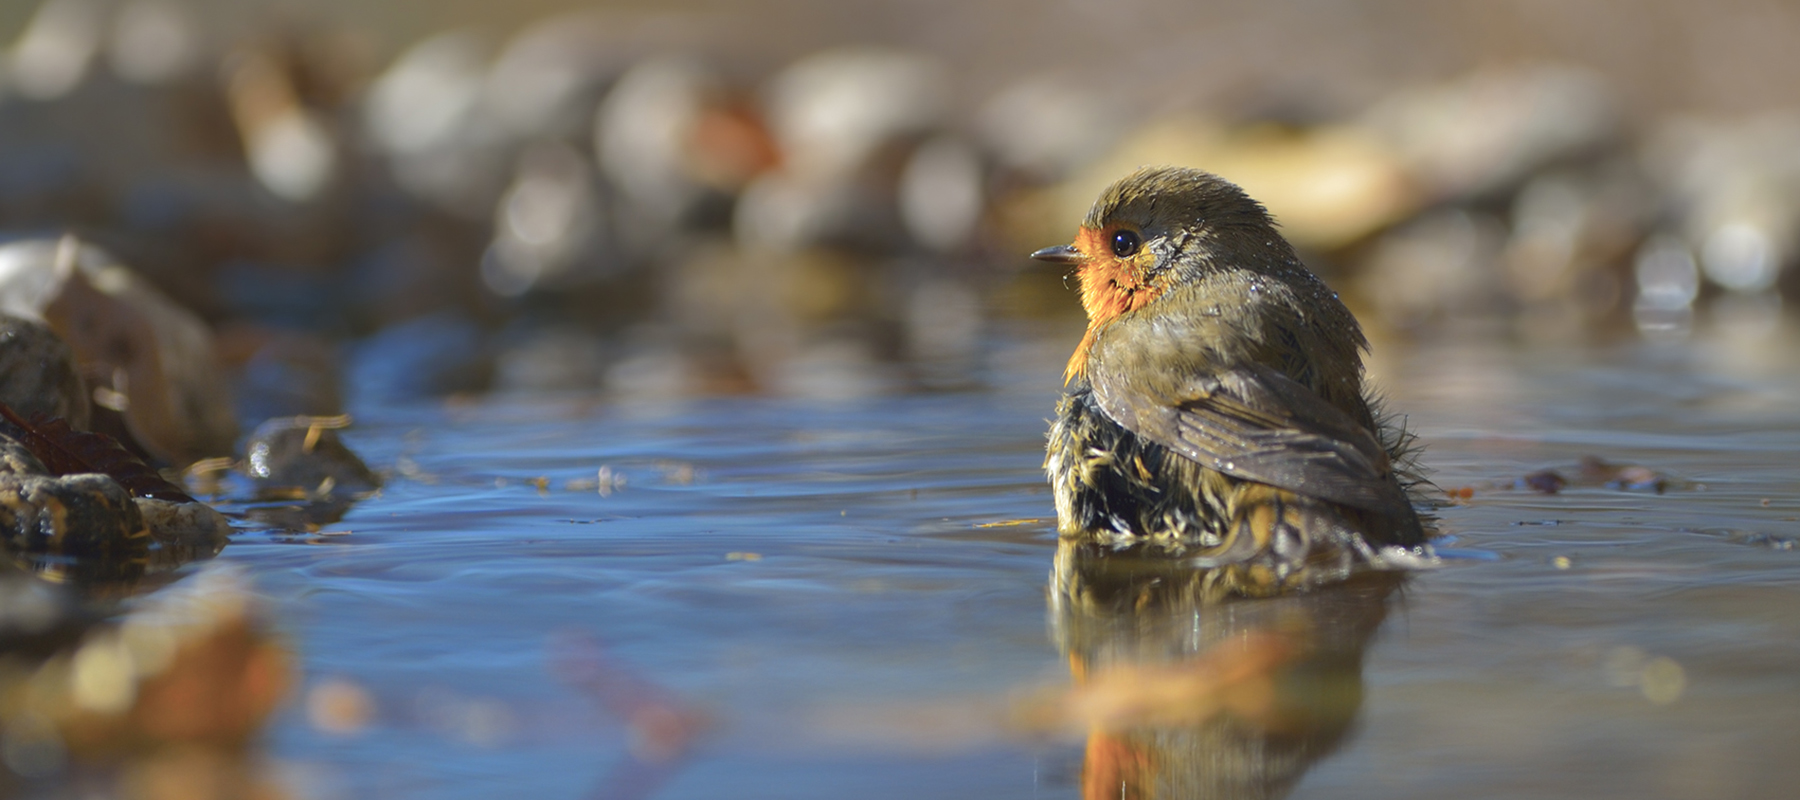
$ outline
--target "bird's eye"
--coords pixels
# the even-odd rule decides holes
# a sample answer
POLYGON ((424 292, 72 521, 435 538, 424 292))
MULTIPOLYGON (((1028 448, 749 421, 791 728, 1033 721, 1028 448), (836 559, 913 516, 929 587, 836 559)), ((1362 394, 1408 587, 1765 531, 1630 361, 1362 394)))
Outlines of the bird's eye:
POLYGON ((1135 231, 1128 229, 1121 229, 1112 234, 1111 247, 1115 255, 1121 258, 1129 257, 1137 253, 1142 243, 1140 235, 1135 231))

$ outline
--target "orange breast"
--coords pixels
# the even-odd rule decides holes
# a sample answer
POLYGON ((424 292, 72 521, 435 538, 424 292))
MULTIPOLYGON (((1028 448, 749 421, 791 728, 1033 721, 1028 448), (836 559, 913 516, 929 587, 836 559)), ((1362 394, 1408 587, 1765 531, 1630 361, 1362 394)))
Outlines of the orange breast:
POLYGON ((1091 349, 1100 331, 1118 316, 1142 308, 1161 294, 1162 288, 1143 281, 1143 271, 1155 256, 1145 251, 1130 259, 1122 259, 1113 255, 1110 248, 1112 229, 1099 230, 1083 227, 1077 236, 1073 246, 1086 257, 1078 270, 1082 304, 1089 320, 1087 331, 1068 363, 1065 372, 1065 382, 1084 374, 1091 349))

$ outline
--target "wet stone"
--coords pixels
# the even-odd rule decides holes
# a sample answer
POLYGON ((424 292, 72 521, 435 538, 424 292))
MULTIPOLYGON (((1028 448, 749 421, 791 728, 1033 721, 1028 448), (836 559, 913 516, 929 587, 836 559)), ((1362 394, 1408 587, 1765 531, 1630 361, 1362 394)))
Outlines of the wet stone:
POLYGON ((229 521, 215 509, 200 502, 175 502, 164 499, 137 497, 134 502, 157 545, 157 550, 152 559, 154 566, 172 566, 217 555, 229 541, 231 530, 229 521))
POLYGON ((31 475, 38 476, 47 476, 49 472, 39 459, 24 446, 10 437, 0 436, 0 475, 15 476, 31 475))
POLYGON ((380 478, 337 437, 336 429, 348 425, 348 417, 298 417, 271 419, 258 427, 247 445, 246 471, 262 494, 298 493, 320 495, 338 494, 351 495, 373 491, 381 486, 380 478))
POLYGON ((119 483, 101 474, 84 474, 59 477, 7 474, 0 476, 0 534, 9 550, 28 559, 67 558, 114 564, 143 561, 151 536, 144 518, 128 492, 119 483))
POLYGON ((89 580, 134 582, 149 569, 156 571, 216 555, 227 542, 232 528, 224 516, 208 505, 184 499, 133 495, 133 479, 113 471, 119 464, 96 466, 94 470, 56 476, 23 443, 0 434, 0 513, 0 535, 7 553, 34 569, 89 580))

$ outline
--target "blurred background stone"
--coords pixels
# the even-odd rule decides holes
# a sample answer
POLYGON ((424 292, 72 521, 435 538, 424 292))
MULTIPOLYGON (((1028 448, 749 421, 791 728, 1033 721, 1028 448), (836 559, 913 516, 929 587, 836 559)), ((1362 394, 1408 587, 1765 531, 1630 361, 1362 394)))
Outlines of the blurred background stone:
MULTIPOLYGON (((1800 31, 1791 13, 1735 1, 1707 14, 1673 2, 1546 11, 1524 3, 1376 3, 1354 14, 1293 2, 1137 3, 1108 11, 868 1, 854 14, 827 13, 819 0, 785 0, 751 11, 697 1, 659 9, 550 0, 521 9, 469 3, 411 12, 331 2, 302 14, 200 0, 58 0, 0 11, 8 90, 0 115, 0 231, 14 231, 13 258, 53 263, 52 235, 78 228, 82 249, 131 265, 157 307, 184 306, 218 336, 219 359, 238 400, 184 356, 169 366, 216 388, 133 400, 115 428, 170 465, 214 454, 243 433, 220 408, 250 420, 486 389, 651 392, 780 391, 843 368, 844 387, 939 388, 977 383, 985 333, 1016 318, 1077 313, 1058 275, 1017 255, 1064 238, 1098 185, 1147 162, 1193 163, 1225 174, 1267 203, 1312 264, 1375 324, 1415 337, 1446 326, 1483 325, 1518 338, 1561 340, 1685 330, 1664 322, 1721 304, 1773 309, 1794 292, 1800 213, 1793 88, 1768 78, 1794 57, 1772 44, 1800 31), (1655 281, 1671 275, 1664 235, 1684 242, 1702 279, 1692 296, 1655 281), (1681 47, 1609 24, 1623 14, 1681 47), (1140 35, 1081 39, 1099 21, 1140 35)), ((82 335, 63 330, 90 384, 111 402, 148 391, 82 335)), ((148 319, 142 309, 108 319, 148 342, 148 319)), ((162 323, 162 340, 193 340, 200 327, 162 323)))
POLYGON ((108 432, 168 464, 180 467, 204 456, 228 453, 238 432, 227 388, 218 370, 210 331, 203 322, 104 252, 71 236, 58 240, 24 240, 0 246, 0 303, 12 313, 43 319, 69 345, 97 412, 110 412, 117 428, 108 432))
POLYGON ((88 392, 78 373, 69 347, 44 325, 21 317, 0 314, 0 400, 24 418, 42 414, 63 418, 73 427, 84 430, 88 425, 89 407, 88 392))

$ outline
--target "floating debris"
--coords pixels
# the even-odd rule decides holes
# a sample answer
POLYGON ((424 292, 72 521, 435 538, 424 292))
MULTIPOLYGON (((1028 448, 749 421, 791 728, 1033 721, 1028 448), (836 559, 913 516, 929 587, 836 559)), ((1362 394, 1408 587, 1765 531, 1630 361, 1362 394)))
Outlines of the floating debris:
POLYGON ((978 523, 973 527, 980 528, 992 528, 1013 527, 1038 524, 1050 521, 1042 518, 1025 518, 1019 519, 1006 520, 984 523, 978 523))

